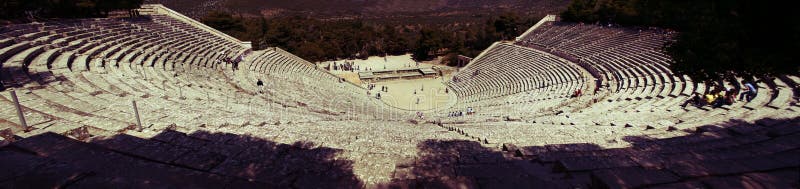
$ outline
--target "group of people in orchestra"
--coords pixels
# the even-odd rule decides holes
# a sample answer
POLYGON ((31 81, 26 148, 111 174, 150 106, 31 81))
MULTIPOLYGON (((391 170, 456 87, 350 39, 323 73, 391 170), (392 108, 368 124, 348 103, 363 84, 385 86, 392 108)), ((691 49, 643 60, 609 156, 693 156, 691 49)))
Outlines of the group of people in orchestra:
MULTIPOLYGON (((463 111, 453 111, 455 112, 450 112, 448 115, 448 117, 460 117, 465 115, 465 112, 463 111)), ((473 115, 475 112, 473 108, 472 107, 468 107, 466 110, 466 115, 473 115)))
MULTIPOLYGON (((353 72, 362 70, 360 69, 362 68, 358 65, 355 65, 354 62, 349 62, 345 61, 345 62, 339 64, 339 63, 334 62, 327 67, 326 69, 329 70, 337 70, 348 71, 353 72)), ((369 68, 364 69, 367 71, 372 70, 369 68)))

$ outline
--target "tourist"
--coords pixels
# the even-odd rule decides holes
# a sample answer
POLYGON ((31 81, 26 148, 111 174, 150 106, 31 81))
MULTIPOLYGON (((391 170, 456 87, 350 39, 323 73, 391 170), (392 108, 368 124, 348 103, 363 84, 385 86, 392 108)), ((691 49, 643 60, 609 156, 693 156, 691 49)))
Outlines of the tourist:
POLYGON ((705 104, 711 104, 716 100, 716 96, 713 91, 711 93, 705 94, 704 99, 705 104))
POLYGON ((718 108, 725 104, 726 100, 726 91, 728 90, 722 90, 719 89, 715 90, 715 99, 713 103, 711 104, 712 108, 718 108))
POLYGON ((263 81, 259 79, 258 79, 256 83, 259 88, 259 93, 263 93, 264 89, 262 88, 264 88, 263 84, 264 85, 263 81))
POLYGON ((744 92, 740 94, 739 101, 743 101, 741 100, 744 99, 748 102, 749 102, 754 98, 757 96, 757 89, 753 84, 752 82, 745 81, 741 81, 744 86, 744 92))
POLYGON ((474 111, 472 107, 468 107, 467 110, 467 115, 471 115, 474 114, 474 111))
POLYGON ((681 105, 680 106, 684 108, 689 104, 691 104, 697 107, 699 107, 703 106, 703 98, 701 94, 695 92, 692 97, 681 105))
POLYGON ((736 99, 737 93, 735 89, 729 89, 726 91, 725 98, 725 104, 727 105, 731 105, 735 103, 736 99))
POLYGON ((381 93, 377 93, 376 95, 376 99, 381 99, 381 93))

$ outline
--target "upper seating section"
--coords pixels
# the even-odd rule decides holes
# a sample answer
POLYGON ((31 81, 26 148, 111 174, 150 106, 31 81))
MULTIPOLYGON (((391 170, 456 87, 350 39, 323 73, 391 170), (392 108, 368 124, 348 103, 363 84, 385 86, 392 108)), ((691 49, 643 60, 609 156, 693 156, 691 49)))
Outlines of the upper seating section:
POLYGON ((618 91, 630 88, 638 88, 659 83, 667 83, 686 80, 679 76, 673 75, 669 69, 669 57, 662 52, 661 48, 674 36, 673 32, 667 30, 647 28, 628 28, 608 27, 578 23, 546 22, 525 36, 521 37, 517 44, 543 50, 571 60, 581 65, 594 75, 605 82, 605 86, 612 91, 618 91))
POLYGON ((175 69, 176 63, 215 68, 224 68, 233 60, 244 53, 248 49, 243 46, 191 27, 171 17, 155 15, 126 19, 86 19, 17 25, 5 27, 0 35, 1 46, 0 53, 0 62, 2 62, 4 84, 11 86, 19 86, 29 82, 23 77, 17 77, 22 73, 49 70, 56 72, 67 70, 73 71, 90 70, 110 64, 117 66, 121 61, 141 65, 162 67, 168 65, 175 69))
POLYGON ((211 125, 234 125, 300 123, 328 120, 361 119, 381 119, 390 110, 377 100, 368 97, 360 87, 340 81, 337 77, 318 69, 308 62, 278 48, 254 52, 244 44, 171 15, 149 14, 141 17, 121 19, 106 18, 67 20, 5 26, 0 29, 0 92, 0 113, 0 130, 11 128, 17 133, 23 122, 17 120, 12 97, 5 90, 10 88, 16 92, 28 125, 33 131, 24 134, 29 135, 45 132, 64 134, 87 128, 95 135, 114 134, 132 129, 137 124, 132 117, 131 100, 137 100, 144 129, 158 132, 168 127, 183 126, 199 130, 211 125))

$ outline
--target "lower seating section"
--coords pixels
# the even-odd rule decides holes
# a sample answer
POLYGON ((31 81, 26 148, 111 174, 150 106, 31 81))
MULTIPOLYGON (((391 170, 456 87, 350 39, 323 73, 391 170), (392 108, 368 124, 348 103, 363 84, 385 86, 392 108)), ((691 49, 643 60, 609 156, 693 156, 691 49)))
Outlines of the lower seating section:
POLYGON ((465 138, 440 128, 403 123, 377 124, 367 122, 350 121, 346 122, 326 122, 268 125, 252 125, 207 127, 219 132, 199 131, 185 132, 192 129, 180 127, 155 133, 138 133, 95 136, 82 140, 78 140, 54 133, 43 133, 18 141, 0 149, 0 167, 10 171, 0 174, 0 187, 71 188, 167 187, 214 188, 234 187, 239 188, 314 188, 336 186, 340 188, 360 188, 366 185, 391 182, 394 169, 414 160, 417 145, 427 139, 457 140, 465 138), (355 175, 372 175, 366 179, 355 175), (370 130, 358 129, 367 125, 370 130))
MULTIPOLYGON (((800 121, 796 116, 790 119, 761 119, 755 124, 734 121, 702 127, 682 135, 638 135, 634 129, 622 127, 605 127, 512 123, 486 123, 482 124, 460 123, 442 123, 441 127, 471 138, 478 143, 491 146, 498 145, 502 147, 502 152, 485 152, 484 156, 503 156, 487 163, 479 163, 477 169, 498 175, 504 182, 529 184, 557 188, 726 188, 797 188, 800 184, 798 180, 800 163, 797 159, 800 153, 800 121)), ((477 166, 459 161, 454 167, 472 167, 477 166)), ((495 186, 520 187, 520 185, 491 185, 495 186)), ((457 171, 455 176, 464 176, 457 171)))

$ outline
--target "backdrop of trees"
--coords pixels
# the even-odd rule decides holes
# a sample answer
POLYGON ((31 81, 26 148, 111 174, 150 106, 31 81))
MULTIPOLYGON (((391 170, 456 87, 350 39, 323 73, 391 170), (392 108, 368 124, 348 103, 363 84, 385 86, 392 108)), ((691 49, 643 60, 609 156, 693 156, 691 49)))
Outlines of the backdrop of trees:
POLYGON ((0 20, 21 22, 30 21, 29 17, 34 17, 34 19, 45 18, 75 18, 102 17, 107 15, 109 11, 120 10, 138 9, 144 0, 2 0, 0 3, 0 20))
POLYGON ((413 53, 414 58, 421 61, 433 59, 438 56, 445 56, 445 63, 451 62, 459 54, 474 57, 494 42, 514 38, 538 21, 542 17, 530 16, 522 16, 512 13, 506 13, 498 16, 479 18, 483 21, 468 23, 396 25, 373 23, 368 23, 361 20, 322 20, 297 16, 277 17, 268 19, 260 17, 245 17, 224 12, 212 11, 200 20, 208 25, 242 40, 252 41, 255 49, 262 49, 268 47, 280 47, 310 61, 319 61, 346 58, 363 58, 376 55, 396 55, 408 53, 413 53))
POLYGON ((669 28, 679 31, 679 34, 673 43, 666 45, 664 51, 673 57, 672 70, 677 73, 686 74, 696 80, 716 80, 733 76, 748 77, 766 77, 784 74, 799 74, 800 66, 796 50, 800 48, 800 19, 789 1, 731 0, 713 0, 695 1, 673 0, 573 0, 570 6, 561 15, 565 21, 569 21, 636 26, 653 26, 669 28))

